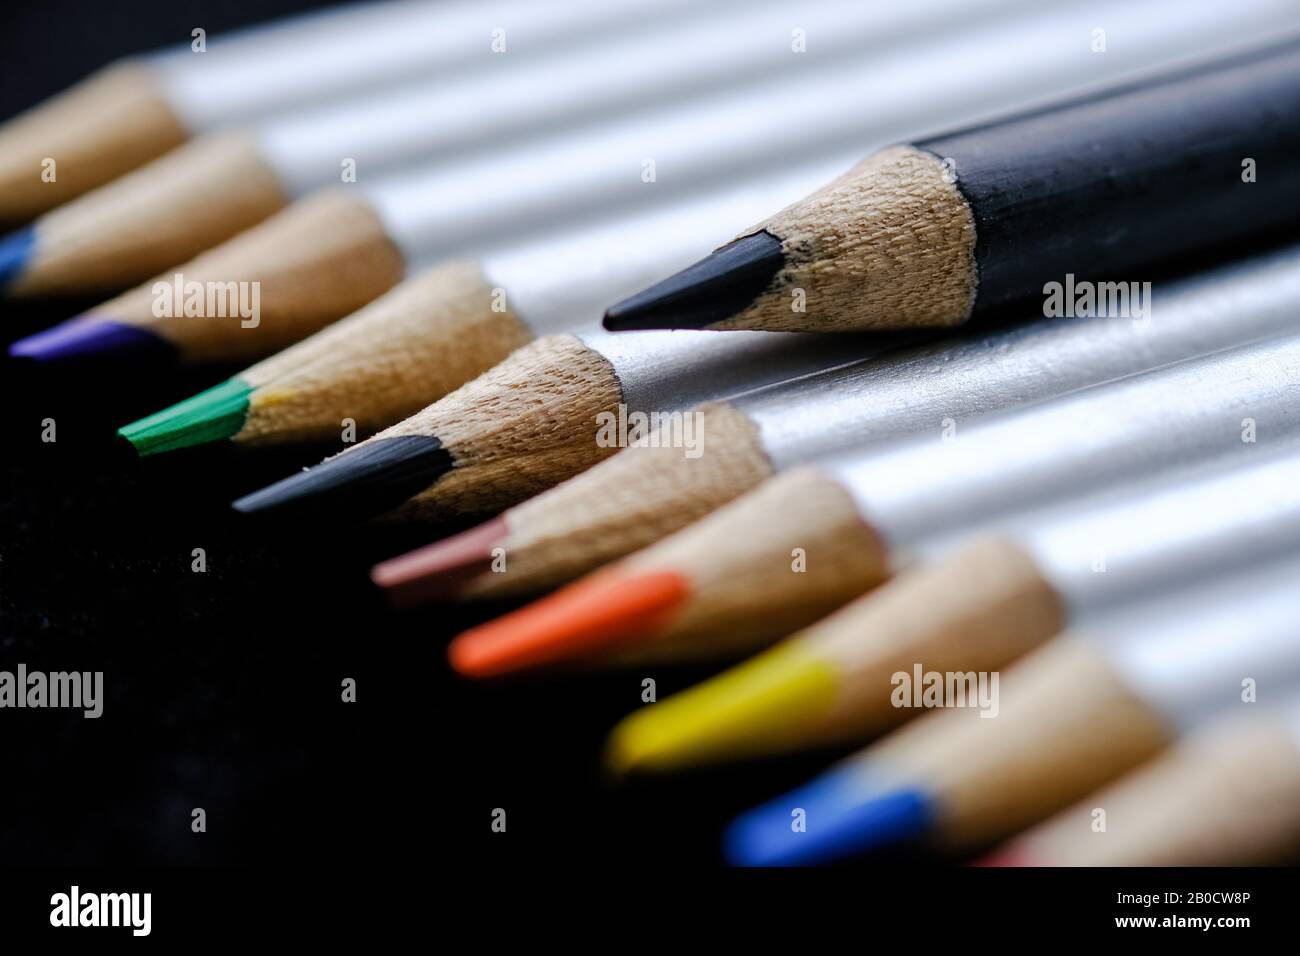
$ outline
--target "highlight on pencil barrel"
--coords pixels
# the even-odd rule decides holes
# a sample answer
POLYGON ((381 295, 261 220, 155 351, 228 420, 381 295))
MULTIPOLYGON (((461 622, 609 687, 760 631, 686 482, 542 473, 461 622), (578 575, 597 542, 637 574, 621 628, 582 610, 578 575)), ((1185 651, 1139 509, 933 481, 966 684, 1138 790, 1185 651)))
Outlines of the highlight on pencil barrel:
POLYGON ((1152 599, 1148 604, 1049 643, 1000 675, 996 717, 984 719, 980 707, 949 707, 924 715, 807 784, 738 817, 725 834, 729 859, 743 865, 795 865, 825 862, 918 838, 948 852, 970 852, 1032 824, 1154 757, 1185 732, 1211 719, 1254 707, 1255 693, 1280 703, 1300 685, 1300 644, 1294 612, 1294 584, 1299 566, 1294 557, 1278 566, 1241 569, 1238 574, 1152 599), (794 810, 803 811, 806 829, 790 827, 794 810))
POLYGON ((448 650, 455 669, 481 677, 578 658, 684 659, 727 656, 759 647, 812 623, 902 569, 924 544, 1006 520, 1020 511, 1074 498, 1161 470, 1208 460, 1241 460, 1252 448, 1241 441, 1241 418, 1251 415, 1278 440, 1300 431, 1300 409, 1289 396, 1300 367, 1300 339, 1293 335, 1182 362, 969 425, 956 442, 932 434, 839 454, 785 472, 670 537, 527 607, 472 629, 455 639, 448 650), (1200 397, 1195 413, 1171 415, 1192 393, 1200 397))
MULTIPOLYGON (((533 46, 563 48, 574 41, 618 27, 633 27, 650 19, 651 10, 630 0, 597 3, 573 0, 543 11, 528 0, 499 0, 490 4, 465 0, 393 0, 383 3, 352 5, 223 34, 198 30, 174 47, 127 59, 104 68, 63 93, 0 125, 0 224, 22 222, 152 160, 192 136, 275 113, 289 107, 426 77, 452 82, 482 61, 486 38, 503 25, 533 46)), ((686 11, 690 5, 682 0, 665 0, 653 12, 686 11)))
POLYGON ((693 409, 703 436, 698 455, 687 456, 671 423, 663 430, 477 528, 377 565, 372 576, 396 604, 410 604, 438 598, 491 598, 533 593, 569 580, 653 543, 754 488, 773 474, 850 445, 863 448, 993 412, 1296 328, 1295 304, 1300 301, 1300 248, 1294 246, 1153 287, 1152 299, 1161 302, 1158 323, 1118 315, 1026 321, 1014 327, 891 353, 693 409), (491 566, 494 552, 508 556, 503 568, 491 566))

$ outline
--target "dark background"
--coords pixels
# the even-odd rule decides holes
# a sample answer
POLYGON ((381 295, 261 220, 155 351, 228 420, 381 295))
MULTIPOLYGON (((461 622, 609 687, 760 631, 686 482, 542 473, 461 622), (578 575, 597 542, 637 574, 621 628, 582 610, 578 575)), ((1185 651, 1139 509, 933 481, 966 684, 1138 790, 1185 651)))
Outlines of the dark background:
MULTIPOLYGON (((645 867, 716 863, 719 828, 731 814, 798 782, 826 763, 826 755, 652 782, 613 786, 600 773, 599 755, 607 729, 640 703, 641 679, 653 676, 662 697, 698 679, 703 672, 658 670, 470 685, 449 674, 443 655, 448 638, 494 610, 439 608, 400 614, 384 609, 365 576, 372 561, 433 539, 434 531, 386 532, 332 525, 270 529, 233 522, 229 500, 320 457, 200 455, 142 465, 113 441, 114 428, 220 380, 229 369, 170 377, 36 376, 20 366, 3 367, 5 446, 0 512, 0 669, 104 671, 106 704, 98 721, 60 710, 8 710, 0 719, 0 860, 12 864, 346 863, 394 855, 419 860, 645 867), (358 703, 339 700, 344 677, 358 681, 358 703), (206 809, 208 832, 191 833, 191 809, 206 809), (507 834, 489 830, 494 807, 507 810, 507 834), (191 572, 191 551, 205 548, 208 572, 191 572), (57 442, 41 442, 42 419, 56 419, 57 442)), ((15 114, 123 54, 188 40, 191 28, 222 29, 311 7, 300 0, 226 2, 26 0, 0 11, 0 119, 15 114)), ((6 341, 76 313, 85 302, 1 305, 6 341)))

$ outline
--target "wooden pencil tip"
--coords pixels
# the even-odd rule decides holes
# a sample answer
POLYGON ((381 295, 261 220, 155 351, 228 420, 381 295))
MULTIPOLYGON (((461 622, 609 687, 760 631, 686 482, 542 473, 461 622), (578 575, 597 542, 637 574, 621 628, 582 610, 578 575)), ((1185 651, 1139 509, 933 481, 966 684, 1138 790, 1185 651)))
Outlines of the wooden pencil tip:
POLYGON ((428 487, 454 467, 453 459, 435 436, 406 435, 396 437, 371 439, 318 465, 237 500, 231 506, 241 514, 294 517, 308 515, 354 519, 371 517, 397 505, 428 487))
POLYGON ((120 428, 118 434, 128 442, 141 457, 227 439, 238 433, 245 422, 252 386, 236 377, 159 412, 120 428))
POLYGON ((604 327, 611 331, 662 329, 702 329, 731 317, 744 310, 769 287, 773 279, 785 267, 785 254, 781 240, 764 230, 738 239, 718 249, 699 262, 609 308, 604 315, 604 327))
POLYGON ((375 565, 371 572, 372 582, 384 590, 389 603, 396 607, 405 607, 454 594, 461 582, 485 570, 492 560, 494 548, 508 537, 509 530, 505 518, 500 516, 481 525, 446 539, 375 565))
POLYGON ((612 571, 582 581, 513 613, 463 633, 449 646, 449 659, 454 669, 469 677, 489 677, 579 657, 591 652, 609 649, 654 631, 666 615, 684 600, 688 592, 688 582, 674 571, 626 576, 612 571))

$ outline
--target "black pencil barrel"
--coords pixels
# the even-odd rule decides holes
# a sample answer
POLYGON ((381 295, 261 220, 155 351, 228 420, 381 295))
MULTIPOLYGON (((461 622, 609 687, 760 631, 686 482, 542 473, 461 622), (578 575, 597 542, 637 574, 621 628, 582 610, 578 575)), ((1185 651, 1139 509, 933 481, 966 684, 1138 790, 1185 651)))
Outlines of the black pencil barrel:
POLYGON ((975 214, 979 289, 976 312, 991 310, 1012 301, 1041 295, 1044 282, 1062 279, 1065 274, 1111 280, 1133 276, 1133 262, 1161 262, 1210 246, 1227 246, 1246 237, 1300 220, 1300 45, 1290 44, 1263 58, 1243 59, 1212 69, 1051 110, 917 143, 919 147, 952 162, 958 188, 975 214))

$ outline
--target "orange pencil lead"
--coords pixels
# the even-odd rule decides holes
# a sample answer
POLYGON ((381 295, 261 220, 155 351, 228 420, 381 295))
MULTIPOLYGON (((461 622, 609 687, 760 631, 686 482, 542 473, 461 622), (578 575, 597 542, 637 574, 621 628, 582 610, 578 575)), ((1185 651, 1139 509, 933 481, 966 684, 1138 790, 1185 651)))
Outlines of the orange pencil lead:
POLYGON ((609 572, 582 581, 510 614, 470 630, 456 638, 449 647, 449 658, 456 671, 471 677, 494 676, 610 648, 654 631, 667 615, 686 598, 689 586, 684 577, 671 571, 634 575, 609 572))

